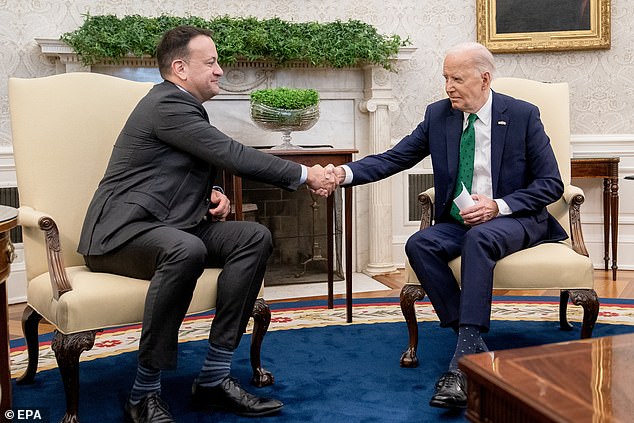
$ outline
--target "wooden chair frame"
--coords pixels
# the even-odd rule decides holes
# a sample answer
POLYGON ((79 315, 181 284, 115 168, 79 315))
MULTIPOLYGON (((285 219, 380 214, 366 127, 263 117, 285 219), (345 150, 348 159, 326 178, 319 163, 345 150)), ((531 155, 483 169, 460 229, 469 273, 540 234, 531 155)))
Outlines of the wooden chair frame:
MULTIPOLYGON (((559 317, 561 330, 570 331, 574 327, 567 321, 567 304, 569 300, 575 305, 581 305, 584 311, 581 332, 581 339, 590 338, 598 316, 599 308, 598 296, 593 289, 576 289, 572 290, 560 290, 560 296, 559 317)), ((401 367, 418 367, 417 353, 418 339, 418 324, 415 311, 415 303, 425 298, 425 292, 421 285, 407 284, 402 289, 400 295, 400 306, 408 328, 409 339, 408 348, 401 354, 400 363, 401 367)), ((569 212, 572 249, 579 254, 589 256, 584 243, 580 217, 580 207, 584 200, 583 194, 576 194, 569 201, 569 212)), ((419 194, 418 199, 422 206, 420 230, 422 230, 430 226, 433 220, 433 195, 430 190, 419 194)))

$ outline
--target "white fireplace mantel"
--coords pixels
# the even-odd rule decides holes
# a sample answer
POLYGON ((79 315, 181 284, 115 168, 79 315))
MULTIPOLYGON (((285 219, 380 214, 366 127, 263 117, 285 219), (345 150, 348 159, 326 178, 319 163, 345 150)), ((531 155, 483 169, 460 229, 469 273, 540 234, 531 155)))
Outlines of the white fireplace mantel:
MULTIPOLYGON (((335 148, 357 149, 360 157, 384 151, 390 147, 391 113, 399 108, 392 92, 392 79, 398 75, 378 66, 369 66, 338 69, 312 66, 302 61, 278 66, 270 62, 251 62, 243 61, 224 67, 224 75, 221 81, 221 93, 205 105, 214 124, 224 132, 246 144, 254 146, 274 145, 279 143, 279 134, 264 133, 251 122, 249 116, 249 93, 254 89, 284 86, 314 88, 320 92, 320 120, 311 130, 293 134, 293 143, 308 146, 329 145, 335 148)), ((392 255, 392 229, 390 224, 392 209, 389 181, 383 181, 355 189, 354 269, 373 275, 395 271, 396 267, 392 255)), ((84 71, 103 73, 135 80, 160 82, 155 59, 148 57, 127 57, 117 62, 100 63, 90 66, 84 65, 72 48, 59 39, 36 38, 42 54, 55 64, 57 73, 84 71)), ((394 59, 395 63, 411 59, 416 47, 403 47, 394 59)))

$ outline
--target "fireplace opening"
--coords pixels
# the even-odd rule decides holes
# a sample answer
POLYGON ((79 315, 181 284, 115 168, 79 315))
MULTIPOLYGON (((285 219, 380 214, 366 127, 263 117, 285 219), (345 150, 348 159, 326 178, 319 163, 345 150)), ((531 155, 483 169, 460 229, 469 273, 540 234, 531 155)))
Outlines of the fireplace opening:
MULTIPOLYGON (((267 184, 243 179, 242 184, 243 215, 245 220, 256 221, 266 226, 272 233, 274 249, 268 263, 264 282, 265 286, 323 282, 328 281, 327 266, 327 203, 326 199, 312 193, 304 186, 293 193, 267 184)), ((334 204, 333 243, 333 259, 334 281, 343 280, 342 251, 342 198, 341 191, 339 187, 333 195, 334 204)))

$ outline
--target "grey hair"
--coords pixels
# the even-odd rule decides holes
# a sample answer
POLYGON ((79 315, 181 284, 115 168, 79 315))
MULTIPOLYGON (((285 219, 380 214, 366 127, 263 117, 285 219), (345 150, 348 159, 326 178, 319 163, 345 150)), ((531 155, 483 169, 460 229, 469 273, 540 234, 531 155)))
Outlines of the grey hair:
POLYGON ((451 48, 447 51, 446 56, 451 55, 469 54, 473 62, 475 67, 480 73, 489 72, 491 76, 491 79, 493 79, 496 69, 494 58, 491 52, 486 47, 479 43, 475 42, 463 42, 451 48))

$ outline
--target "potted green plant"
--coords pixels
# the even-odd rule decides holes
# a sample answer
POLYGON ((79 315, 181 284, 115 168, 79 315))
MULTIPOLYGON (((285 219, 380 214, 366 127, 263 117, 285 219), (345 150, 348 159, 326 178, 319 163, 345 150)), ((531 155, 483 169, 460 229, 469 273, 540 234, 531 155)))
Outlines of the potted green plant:
POLYGON ((282 87, 273 88, 256 90, 251 93, 250 98, 251 105, 250 109, 251 117, 258 127, 271 131, 282 132, 282 144, 273 147, 273 149, 295 149, 302 148, 291 143, 291 132, 308 130, 316 123, 319 117, 319 93, 313 89, 306 89, 282 87))

